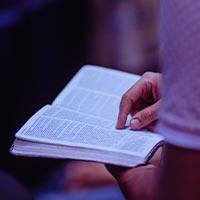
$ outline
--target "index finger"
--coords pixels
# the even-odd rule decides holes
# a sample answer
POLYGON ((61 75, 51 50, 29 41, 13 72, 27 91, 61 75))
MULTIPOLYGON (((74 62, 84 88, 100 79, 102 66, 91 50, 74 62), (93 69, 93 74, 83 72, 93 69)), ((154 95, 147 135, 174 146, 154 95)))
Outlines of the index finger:
POLYGON ((135 83, 122 97, 120 103, 118 118, 116 126, 117 129, 121 129, 125 127, 125 122, 126 124, 127 117, 130 113, 133 108, 134 103, 142 96, 143 91, 144 83, 142 79, 141 79, 135 83))

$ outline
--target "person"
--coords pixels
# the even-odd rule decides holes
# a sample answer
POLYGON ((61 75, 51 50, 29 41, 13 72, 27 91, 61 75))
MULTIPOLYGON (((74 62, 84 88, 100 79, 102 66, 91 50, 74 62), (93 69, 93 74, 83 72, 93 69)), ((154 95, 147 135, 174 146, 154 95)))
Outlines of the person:
POLYGON ((200 72, 199 68, 200 64, 199 51, 200 53, 200 25, 199 21, 200 15, 200 2, 193 0, 189 1, 185 0, 181 1, 165 0, 160 0, 161 13, 160 20, 160 62, 162 69, 162 74, 149 73, 145 73, 136 85, 129 89, 123 96, 120 104, 120 108, 118 120, 116 127, 123 128, 128 114, 132 115, 130 126, 134 129, 151 126, 156 124, 156 132, 164 136, 165 140, 162 153, 157 158, 157 164, 149 162, 148 164, 139 166, 134 168, 124 168, 113 166, 107 166, 108 169, 118 182, 124 194, 127 199, 142 200, 170 200, 195 200, 200 199, 199 180, 200 182, 200 125, 199 121, 200 117, 200 92, 199 88, 200 82, 199 76, 200 72))

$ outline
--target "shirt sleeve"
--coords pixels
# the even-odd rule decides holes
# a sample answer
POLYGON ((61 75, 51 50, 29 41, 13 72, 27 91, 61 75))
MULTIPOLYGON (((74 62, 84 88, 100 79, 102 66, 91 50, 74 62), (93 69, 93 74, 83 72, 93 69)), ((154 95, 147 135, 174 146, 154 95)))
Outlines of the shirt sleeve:
POLYGON ((157 129, 158 132, 165 137, 166 141, 175 145, 180 146, 185 148, 198 149, 200 150, 200 1, 194 0, 183 0, 179 1, 169 0, 161 0, 160 35, 160 64, 163 72, 162 93, 162 99, 161 108, 159 114, 159 123, 157 129))

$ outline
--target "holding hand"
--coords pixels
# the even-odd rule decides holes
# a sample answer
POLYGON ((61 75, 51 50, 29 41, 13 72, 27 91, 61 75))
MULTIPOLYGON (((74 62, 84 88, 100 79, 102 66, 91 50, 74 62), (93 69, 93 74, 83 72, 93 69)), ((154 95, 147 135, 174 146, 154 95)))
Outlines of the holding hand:
POLYGON ((149 161, 148 165, 143 165, 132 168, 118 167, 119 166, 110 165, 106 165, 107 168, 110 173, 114 176, 118 183, 124 195, 127 200, 157 200, 158 198, 158 193, 156 190, 156 185, 157 179, 155 178, 159 175, 156 173, 158 173, 157 169, 159 168, 161 155, 162 151, 162 147, 160 147, 149 161))
POLYGON ((157 119, 157 114, 160 103, 160 94, 161 74, 159 73, 149 72, 145 72, 142 76, 139 81, 136 82, 122 97, 120 104, 120 108, 116 128, 120 129, 124 128, 126 121, 128 115, 130 114, 132 117, 130 124, 131 128, 135 130, 141 129, 142 128, 146 128, 152 131, 154 130, 156 121, 157 119))
MULTIPOLYGON (((120 104, 120 108, 116 128, 120 129, 124 127, 129 113, 132 117, 130 124, 131 128, 137 130, 143 128, 149 129, 153 131, 157 120, 157 115, 160 102, 160 93, 161 75, 160 73, 146 72, 122 97, 120 104)), ((160 165, 160 160, 162 149, 161 146, 151 159, 148 164, 139 166, 132 168, 128 168, 120 167, 112 165, 106 165, 106 166, 110 173, 114 176, 127 200, 137 199, 138 200, 157 200, 158 198, 156 190, 157 174, 157 170, 160 165)))

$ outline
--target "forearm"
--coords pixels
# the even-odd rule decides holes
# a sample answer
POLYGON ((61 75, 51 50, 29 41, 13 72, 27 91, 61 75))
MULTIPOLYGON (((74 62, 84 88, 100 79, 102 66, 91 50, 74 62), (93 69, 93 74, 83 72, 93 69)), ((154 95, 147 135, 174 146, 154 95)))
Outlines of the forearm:
POLYGON ((157 162, 156 165, 151 164, 134 168, 129 169, 112 167, 111 165, 108 170, 114 175, 118 182, 123 193, 127 200, 180 200, 199 200, 200 196, 199 182, 200 178, 200 151, 191 150, 180 148, 169 144, 165 144, 163 148, 160 165, 157 162))
POLYGON ((157 169, 154 165, 150 164, 149 165, 141 166, 136 168, 132 168, 128 170, 123 170, 115 176, 124 195, 127 200, 158 200, 158 196, 156 184, 157 183, 155 178, 158 177, 157 174, 157 169))

